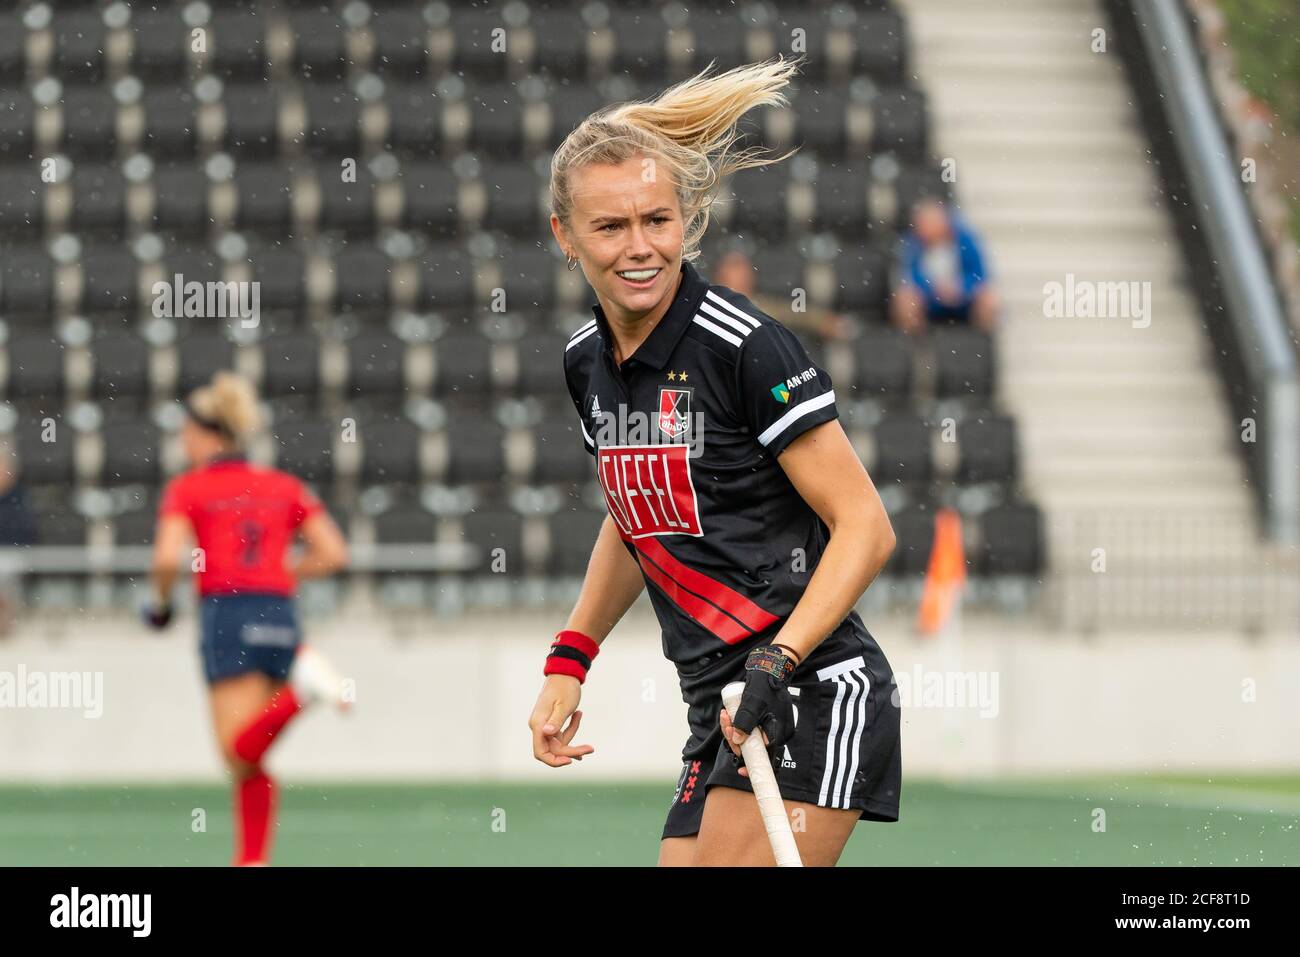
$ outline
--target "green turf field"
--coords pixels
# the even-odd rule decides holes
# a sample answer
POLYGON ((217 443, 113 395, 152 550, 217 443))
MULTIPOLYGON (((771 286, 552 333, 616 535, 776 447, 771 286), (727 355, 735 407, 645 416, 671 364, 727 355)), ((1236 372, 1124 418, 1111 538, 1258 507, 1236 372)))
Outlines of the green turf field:
MULTIPOLYGON (((846 851, 844 865, 1300 865, 1300 776, 1142 777, 956 784, 907 780, 899 824, 860 824, 846 851), (1105 833, 1093 831, 1093 808, 1106 810, 1105 833)), ((672 782, 654 784, 576 786, 515 784, 286 786, 282 792, 282 822, 276 841, 275 863, 301 865, 652 865, 672 782)), ((221 865, 230 859, 231 823, 226 790, 214 786, 131 786, 63 788, 0 787, 0 865, 221 865), (193 811, 206 810, 206 832, 192 831, 193 811)))

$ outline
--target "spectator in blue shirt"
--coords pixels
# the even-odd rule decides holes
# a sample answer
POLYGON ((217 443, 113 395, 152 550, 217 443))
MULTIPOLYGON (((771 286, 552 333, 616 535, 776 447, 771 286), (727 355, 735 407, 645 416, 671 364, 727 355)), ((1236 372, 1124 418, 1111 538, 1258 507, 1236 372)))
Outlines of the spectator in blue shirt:
POLYGON ((911 230, 904 236, 901 248, 896 289, 891 297, 890 310, 893 324, 909 333, 922 333, 928 324, 939 321, 964 322, 991 333, 999 310, 998 299, 992 285, 979 239, 965 223, 937 199, 924 199, 913 208, 911 230))

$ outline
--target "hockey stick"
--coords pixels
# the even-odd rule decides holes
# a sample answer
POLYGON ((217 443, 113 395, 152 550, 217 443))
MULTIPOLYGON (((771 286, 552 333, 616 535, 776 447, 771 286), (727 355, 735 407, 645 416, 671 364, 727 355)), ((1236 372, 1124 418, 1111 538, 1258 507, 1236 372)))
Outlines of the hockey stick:
MULTIPOLYGON (((756 728, 740 748, 765 827, 778 867, 802 867, 802 863, 763 739, 760 730, 756 728)), ((739 706, 744 687, 743 682, 731 682, 722 689, 723 703, 729 714, 734 716, 739 706)))

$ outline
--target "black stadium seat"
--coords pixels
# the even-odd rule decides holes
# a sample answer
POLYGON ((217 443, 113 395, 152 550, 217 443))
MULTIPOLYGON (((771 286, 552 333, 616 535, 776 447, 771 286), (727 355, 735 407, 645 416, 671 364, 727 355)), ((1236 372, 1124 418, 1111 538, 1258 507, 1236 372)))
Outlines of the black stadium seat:
POLYGON ((35 135, 35 121, 36 109, 30 94, 16 89, 0 90, 0 161, 11 163, 31 160, 35 135))
POLYGON ((442 144, 443 98, 436 96, 434 90, 426 84, 406 85, 395 81, 386 89, 384 101, 388 114, 387 146, 395 153, 410 155, 413 159, 437 156, 442 144))
POLYGON ((257 231, 278 238, 290 230, 292 215, 291 181, 288 170, 282 165, 270 163, 242 164, 235 176, 237 199, 236 225, 241 229, 257 231))
POLYGON ((505 296, 505 308, 509 311, 521 310, 531 314, 548 310, 554 306, 557 294, 557 276, 563 262, 551 244, 543 245, 536 241, 517 241, 502 244, 496 259, 505 296))
MULTIPOLYGON (((514 84, 502 83, 489 85, 476 85, 467 95, 466 102, 470 115, 470 149, 495 157, 518 157, 523 147, 525 102, 514 84)), ((494 59, 504 59, 500 54, 494 59)))
POLYGON ((107 238, 119 238, 126 232, 127 206, 127 183, 119 169, 110 166, 82 164, 75 169, 71 180, 73 192, 71 226, 79 233, 94 233, 107 238))
POLYGON ((304 79, 321 81, 342 79, 348 70, 346 35, 338 15, 323 9, 293 10, 290 21, 294 45, 294 67, 304 79))
POLYGON ((334 444, 342 426, 337 421, 296 416, 274 422, 271 429, 276 445, 276 466, 314 485, 329 486, 334 480, 334 444))
POLYGON ((280 100, 275 89, 265 84, 227 86, 222 97, 225 117, 224 149, 236 157, 252 159, 274 155, 280 149, 280 100))
POLYGON ((94 366, 93 383, 95 395, 103 397, 114 396, 144 396, 150 392, 150 353, 148 344, 138 337, 129 335, 111 335, 92 342, 94 366))
POLYGON ((448 243, 433 243, 424 251, 419 263, 420 278, 417 304, 420 308, 434 310, 463 310, 474 302, 475 286, 473 262, 462 248, 448 243))
POLYGON ((364 166, 358 165, 354 177, 344 180, 342 163, 335 160, 324 162, 317 167, 318 181, 321 198, 318 226, 321 231, 336 231, 349 236, 366 235, 374 233, 376 221, 376 181, 364 166))
POLYGON ((845 249, 836 257, 834 265, 836 288, 833 307, 838 310, 866 313, 870 317, 881 316, 889 291, 889 261, 887 256, 873 248, 859 246, 845 249))
POLYGON ((587 508, 574 507, 563 509, 549 517, 550 541, 547 569, 552 575, 567 576, 581 576, 585 573, 591 554, 607 513, 587 508))
POLYGON ((16 87, 21 85, 26 66, 25 57, 26 32, 18 15, 9 11, 0 11, 0 87, 16 87))
POLYGON ((928 147, 927 109, 924 93, 908 86, 881 91, 872 103, 873 127, 873 152, 884 152, 889 151, 919 158, 928 147))
POLYGON ((104 451, 101 477, 104 484, 157 483, 159 476, 159 436, 157 428, 150 423, 141 421, 126 421, 106 424, 101 431, 104 451))
POLYGON ((52 72, 63 80, 89 84, 101 81, 105 73, 106 28, 99 10, 93 8, 84 10, 61 10, 56 13, 52 25, 53 43, 52 72))
MULTIPOLYGON (((529 25, 535 37, 535 64, 540 71, 558 78, 586 77, 589 64, 588 47, 593 30, 580 18, 579 11, 562 4, 550 6, 537 4, 529 12, 529 25)), ((590 108, 582 116, 590 115, 590 108)))
POLYGON ((38 171, 25 164, 21 166, 6 165, 0 169, 0 181, 6 185, 0 192, 0 241, 6 242, 39 240, 45 227, 46 184, 42 180, 38 171))
POLYGON ((902 16, 894 9, 858 10, 856 22, 851 30, 854 40, 854 51, 852 69, 854 75, 865 74, 882 83, 900 83, 907 74, 907 38, 902 16))
POLYGON ((179 395, 183 397, 193 390, 208 383, 216 372, 232 368, 234 361, 234 344, 222 334, 210 333, 193 333, 181 339, 178 346, 178 372, 176 386, 179 395))
POLYGON ((667 65, 667 24, 660 9, 652 8, 620 6, 611 6, 609 27, 612 31, 614 40, 613 72, 647 79, 664 77, 667 65))
POLYGON ((731 186, 735 199, 734 216, 730 224, 731 231, 740 232, 778 242, 786 236, 790 227, 786 204, 790 183, 789 164, 777 165, 742 171, 733 178, 731 186))
POLYGON ((138 507, 116 514, 113 519, 113 543, 120 546, 140 546, 152 544, 157 521, 156 507, 151 507, 152 504, 138 507))
POLYGON ((184 78, 188 69, 191 40, 191 29, 182 19, 180 9, 161 6, 157 8, 138 7, 134 9, 128 27, 132 43, 132 73, 145 82, 177 82, 184 78))
POLYGON ((361 476, 362 481, 369 484, 386 483, 415 483, 422 479, 420 453, 421 432, 419 427, 409 419, 392 417, 363 423, 358 429, 363 453, 361 476))
POLYGON ((506 79, 510 69, 512 46, 507 38, 504 52, 498 42, 498 31, 506 28, 500 10, 494 7, 466 5, 455 12, 450 24, 453 36, 452 70, 466 77, 469 84, 475 86, 506 79))
POLYGON ((265 18, 255 9, 219 7, 213 13, 209 32, 208 53, 213 71, 224 79, 260 80, 268 74, 268 64, 265 41, 265 18))
POLYGON ((1020 575, 1035 576, 1045 568, 1045 547, 1042 516, 1037 506, 1030 504, 1007 504, 990 509, 981 516, 981 543, 977 564, 978 569, 987 575, 1020 575))
POLYGON ((932 331, 935 371, 935 391, 938 398, 960 398, 985 399, 993 393, 996 372, 995 368, 992 339, 982 331, 963 325, 937 325, 932 331))
POLYGON ((198 146, 198 125, 197 102, 190 90, 177 86, 162 86, 146 90, 142 99, 144 123, 142 150, 155 159, 195 156, 198 146))
POLYGON ((10 398, 37 395, 54 397, 61 396, 65 388, 65 346, 60 342, 46 334, 11 339, 6 346, 8 364, 7 393, 10 398))
POLYGON ((593 460, 583 449, 583 439, 578 418, 570 405, 569 410, 544 419, 532 429, 534 448, 534 457, 531 480, 539 483, 579 481, 592 478, 595 472, 593 460))
POLYGON ((121 245, 99 245, 86 248, 81 256, 82 278, 81 303, 84 310, 91 313, 110 314, 123 319, 133 314, 139 304, 138 263, 129 249, 121 245))
POLYGON ((381 311, 389 305, 391 278, 391 263, 387 256, 377 248, 353 244, 341 252, 332 264, 335 283, 335 304, 339 312, 366 311, 381 311))
POLYGON ((315 396, 320 388, 320 346, 318 337, 312 334, 295 334, 291 333, 271 337, 262 342, 263 369, 262 388, 268 396, 315 396))
POLYGON ((275 245, 261 248, 254 253, 252 269, 254 281, 259 282, 260 304, 263 310, 282 310, 295 314, 300 310, 306 294, 305 283, 305 263, 303 255, 298 249, 285 245, 275 245))
POLYGON ((451 484, 490 482, 499 482, 506 472, 505 452, 504 448, 505 430, 494 418, 487 414, 451 411, 444 429, 447 452, 447 464, 443 479, 451 484))
POLYGON ((71 511, 50 511, 42 510, 37 514, 36 533, 36 541, 38 545, 80 547, 86 545, 88 522, 86 517, 71 511))
POLYGON ((553 393, 567 397, 567 391, 563 376, 563 358, 570 333, 544 330, 528 332, 516 342, 517 392, 523 396, 547 395, 553 393))
POLYGON ((28 485, 46 484, 71 485, 75 473, 73 448, 75 439, 74 433, 70 425, 59 417, 53 417, 53 431, 48 430, 45 422, 39 419, 26 419, 18 424, 17 452, 20 474, 28 485))
POLYGON ((848 123, 849 93, 842 88, 833 86, 816 86, 801 83, 797 92, 791 99, 791 104, 795 112, 798 141, 819 154, 833 158, 848 157, 848 123))
POLYGON ((402 219, 403 225, 431 236, 451 236, 457 231, 459 219, 458 181, 450 166, 438 161, 413 161, 406 164, 400 177, 404 200, 402 219))
POLYGON ((386 78, 404 79, 422 77, 428 72, 428 44, 429 28, 420 9, 416 7, 377 7, 372 12, 370 28, 376 46, 372 65, 375 71, 386 78))
POLYGON ((374 518, 374 528, 377 544, 389 545, 433 544, 437 537, 437 518, 425 509, 415 506, 406 506, 387 510, 374 518))
POLYGON ((544 184, 530 167, 511 163, 500 162, 485 164, 482 179, 487 198, 487 208, 484 226, 488 229, 501 231, 520 236, 535 236, 544 225, 541 197, 544 184))
POLYGON ((360 128, 361 102, 356 94, 344 84, 309 84, 304 89, 304 100, 306 108, 305 147, 311 154, 322 157, 357 157, 360 150, 360 128))
POLYGON ((356 396, 367 396, 400 393, 404 386, 404 365, 405 343, 394 335, 382 332, 366 332, 350 340, 347 344, 349 363, 349 391, 356 396))
POLYGON ((107 160, 115 154, 117 147, 117 103, 109 92, 101 87, 66 88, 63 97, 63 148, 74 159, 86 158, 107 160))
POLYGON ((437 395, 447 397, 486 395, 492 390, 494 380, 493 349, 491 341, 481 333, 471 328, 463 328, 447 333, 434 342, 434 352, 437 371, 434 388, 437 395))
POLYGON ((923 420, 914 414, 901 412, 888 415, 877 424, 874 430, 876 453, 871 475, 878 482, 894 482, 907 484, 926 483, 933 479, 933 461, 930 431, 923 420))
POLYGON ((858 397, 890 402, 906 401, 910 397, 913 373, 911 348, 909 338, 899 330, 883 326, 871 325, 865 327, 853 342, 853 349, 856 361, 854 387, 858 397))
POLYGON ((55 264, 43 249, 34 247, 21 247, 8 252, 0 260, 0 313, 7 317, 18 315, 47 315, 52 308, 55 264))
POLYGON ((890 574, 906 576, 923 576, 927 570, 934 539, 935 510, 928 504, 919 504, 905 508, 890 516, 897 543, 887 567, 890 574))
POLYGON ((959 449, 957 480, 960 484, 995 483, 1010 483, 1015 479, 1017 471, 1017 451, 1015 422, 1010 416, 986 413, 965 418, 957 424, 957 438, 959 449))
POLYGON ((512 580, 525 570, 523 520, 520 515, 503 507, 478 506, 462 517, 462 540, 480 551, 480 563, 475 570, 481 573, 486 572, 512 580))
POLYGON ((814 216, 814 229, 834 232, 847 239, 861 239, 872 226, 869 201, 871 180, 866 164, 844 161, 819 168, 815 184, 816 208, 814 216))
POLYGON ((152 180, 154 193, 153 222, 155 230, 172 235, 203 235, 211 226, 208 202, 209 198, 209 181, 201 169, 194 165, 181 164, 156 167, 152 180))

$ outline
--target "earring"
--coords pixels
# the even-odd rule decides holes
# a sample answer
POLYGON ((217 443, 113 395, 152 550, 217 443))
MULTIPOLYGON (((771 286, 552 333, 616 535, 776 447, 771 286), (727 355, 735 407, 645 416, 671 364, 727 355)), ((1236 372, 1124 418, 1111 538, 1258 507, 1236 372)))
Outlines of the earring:
POLYGON ((567 259, 567 265, 568 271, 574 271, 577 267, 579 263, 579 259, 567 259))

